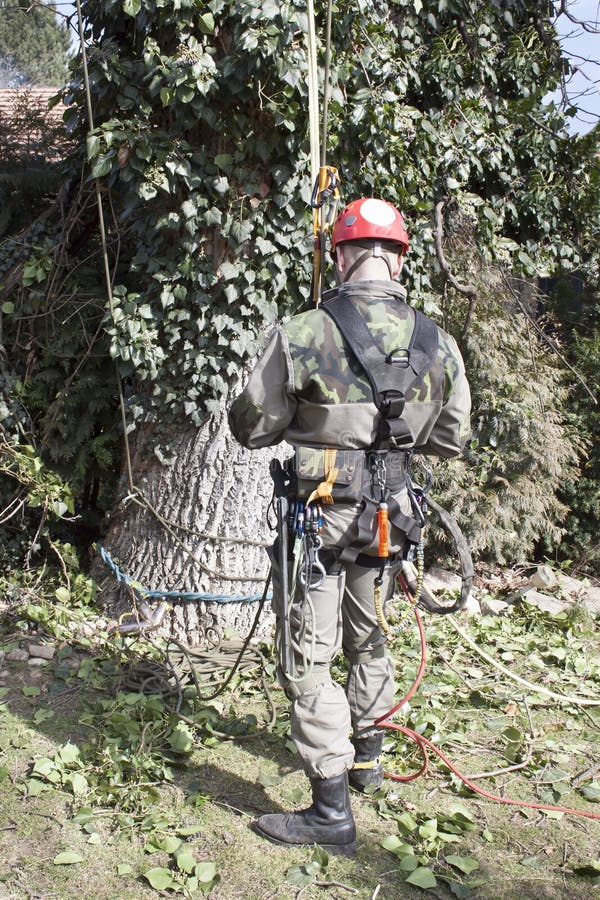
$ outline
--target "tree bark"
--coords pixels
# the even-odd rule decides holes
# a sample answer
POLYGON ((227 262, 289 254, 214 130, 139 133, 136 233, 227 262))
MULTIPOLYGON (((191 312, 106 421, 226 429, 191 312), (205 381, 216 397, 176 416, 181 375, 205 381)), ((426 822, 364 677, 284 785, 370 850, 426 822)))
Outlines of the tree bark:
MULTIPOLYGON (((145 427, 134 432, 131 448, 131 465, 134 484, 149 506, 132 498, 127 486, 121 492, 122 499, 113 512, 104 546, 123 573, 149 590, 248 596, 263 593, 269 565, 266 549, 256 543, 274 541, 266 518, 273 490, 268 466, 274 455, 284 459, 290 452, 289 445, 249 452, 236 443, 227 424, 226 405, 200 429, 183 422, 169 439, 169 450, 174 462, 162 465, 154 451, 161 435, 158 428, 145 427), (244 539, 255 544, 228 542, 222 538, 244 539), (216 540, 200 536, 207 534, 220 537, 216 540)), ((192 645, 212 644, 228 626, 244 635, 249 631, 257 610, 258 602, 211 602, 173 598, 156 634, 173 636, 192 645)), ((131 591, 118 583, 115 576, 99 562, 93 571, 101 589, 100 600, 107 614, 116 619, 133 608, 131 591)), ((267 603, 257 633, 268 634, 272 626, 272 616, 267 603)), ((154 607, 159 601, 153 597, 148 602, 154 607)))

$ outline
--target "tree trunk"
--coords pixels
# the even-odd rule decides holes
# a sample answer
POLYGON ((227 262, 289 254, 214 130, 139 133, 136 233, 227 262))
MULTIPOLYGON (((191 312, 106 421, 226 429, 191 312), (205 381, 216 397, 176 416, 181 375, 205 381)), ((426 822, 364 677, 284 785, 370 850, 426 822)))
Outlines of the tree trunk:
MULTIPOLYGON (((158 428, 142 428, 134 433, 131 449, 133 482, 163 521, 147 507, 126 496, 127 487, 120 493, 123 498, 114 511, 104 546, 123 573, 148 590, 252 596, 262 595, 270 566, 265 548, 245 541, 272 543, 274 538, 266 519, 273 488, 268 463, 276 455, 283 459, 291 450, 285 443, 275 450, 247 451, 234 440, 227 423, 225 406, 200 429, 184 423, 168 441, 172 464, 161 464, 154 450, 159 440, 158 428), (223 540, 227 538, 243 539, 244 543, 223 540)), ((227 626, 244 635, 248 632, 256 614, 258 602, 222 602, 191 599, 169 599, 169 608, 156 634, 171 635, 196 646, 213 643, 227 626)), ((101 586, 101 602, 108 615, 115 618, 133 609, 132 593, 98 562, 94 573, 101 586)), ((257 633, 269 634, 273 623, 268 603, 257 633)), ((147 602, 155 608, 160 599, 150 598, 147 602)))

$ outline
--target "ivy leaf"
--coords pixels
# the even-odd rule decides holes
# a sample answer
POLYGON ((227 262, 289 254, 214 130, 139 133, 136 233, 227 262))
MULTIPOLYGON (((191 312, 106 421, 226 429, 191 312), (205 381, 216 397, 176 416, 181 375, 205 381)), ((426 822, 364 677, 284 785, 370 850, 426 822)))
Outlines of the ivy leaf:
POLYGON ((398 816, 397 817, 397 822, 400 829, 403 834, 409 834, 417 830, 418 826, 416 821, 410 813, 406 812, 398 816))
POLYGON ((96 135, 88 135, 86 140, 87 152, 87 156, 89 162, 98 154, 100 146, 100 138, 96 135))
POLYGON ((31 778, 27 780, 26 789, 27 787, 27 796, 31 797, 35 797, 45 791, 50 790, 49 786, 45 783, 37 779, 31 778))
POLYGON ((83 857, 74 851, 65 851, 58 854, 53 860, 53 865, 67 865, 80 863, 84 861, 83 857))
POLYGON ((147 879, 154 890, 164 890, 173 887, 174 883, 172 875, 169 869, 162 867, 155 867, 142 874, 147 879))
POLYGON ((184 826, 177 828, 177 834, 182 837, 192 836, 197 834, 202 831, 202 826, 197 824, 195 825, 184 826))
POLYGON ((466 874, 469 874, 479 868, 479 862, 473 858, 454 855, 445 856, 445 861, 449 864, 459 869, 466 874))
POLYGON ((58 755, 63 763, 68 765, 77 761, 80 755, 80 751, 78 746, 68 741, 58 752, 58 755))
POLYGON ((220 225, 222 221, 222 215, 221 211, 217 207, 213 207, 206 212, 204 218, 207 226, 220 225))
POLYGON ((216 864, 212 862, 201 862, 195 866, 195 874, 199 881, 203 883, 208 883, 214 880, 216 876, 216 864))
POLYGON ((594 782, 580 788, 580 792, 584 798, 590 802, 600 802, 600 785, 594 782))
POLYGON ((399 867, 401 869, 399 870, 411 872, 417 869, 419 865, 419 861, 415 855, 411 853, 407 853, 400 857, 399 867))
POLYGON ((448 817, 454 822, 461 825, 462 828, 466 830, 470 830, 467 826, 476 824, 476 817, 465 805, 459 802, 454 802, 448 808, 448 817))
POLYGON ((123 0, 123 9, 126 14, 134 18, 139 12, 141 8, 141 0, 123 0))
POLYGON ((189 848, 183 848, 175 854, 175 861, 178 868, 187 874, 193 874, 197 863, 192 854, 189 848))
POLYGON ((56 766, 54 761, 49 758, 43 758, 36 760, 32 769, 32 773, 41 775, 46 778, 50 773, 55 770, 56 766))
POLYGON ((180 721, 173 730, 168 739, 170 745, 176 753, 187 754, 192 751, 194 744, 194 738, 189 726, 180 721))
POLYGON ((214 31, 214 17, 212 13, 209 12, 202 14, 196 19, 197 23, 201 32, 205 34, 212 34, 214 31))
POLYGON ((182 203, 181 208, 182 213, 187 219, 191 218, 196 215, 197 209, 196 205, 190 200, 187 200, 182 203))
POLYGON ((137 192, 141 198, 145 200, 149 200, 153 198, 157 195, 157 188, 152 184, 148 182, 143 182, 137 187, 137 192))
POLYGON ((88 791, 89 785, 86 777, 80 773, 74 773, 67 778, 71 785, 73 793, 76 796, 82 795, 88 791))
POLYGON ((437 880, 432 870, 426 867, 418 867, 406 879, 406 883, 408 883, 424 889, 432 888, 437 886, 437 880))
POLYGON ((94 178, 100 178, 109 174, 112 168, 112 158, 104 154, 100 153, 93 161, 91 171, 94 178))
POLYGON ((156 841, 156 846, 160 849, 164 850, 165 852, 174 854, 180 847, 182 843, 180 839, 172 835, 167 835, 156 841))
POLYGON ((286 880, 291 884, 298 887, 304 887, 312 884, 320 873, 321 867, 317 861, 314 860, 308 863, 290 867, 286 872, 286 880))
POLYGON ((73 816, 72 821, 77 824, 81 824, 84 825, 90 823, 94 818, 94 814, 93 810, 89 807, 83 807, 73 816))
POLYGON ((314 851, 313 855, 313 859, 320 867, 323 871, 328 868, 329 862, 329 855, 326 850, 319 846, 317 846, 314 851))
POLYGON ((216 166, 226 171, 230 169, 233 162, 233 157, 229 154, 219 154, 215 156, 214 161, 216 166))
POLYGON ((391 852, 395 852, 401 844, 402 846, 402 842, 397 835, 386 835, 380 842, 382 847, 391 852))

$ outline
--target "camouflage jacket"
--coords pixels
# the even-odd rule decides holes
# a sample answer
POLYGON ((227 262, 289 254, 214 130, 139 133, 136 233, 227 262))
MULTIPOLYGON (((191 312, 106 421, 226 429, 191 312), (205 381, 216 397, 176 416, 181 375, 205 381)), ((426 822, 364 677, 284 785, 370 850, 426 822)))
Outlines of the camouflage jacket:
MULTIPOLYGON (((353 449, 370 448, 376 436, 379 416, 368 379, 330 316, 319 307, 296 316, 274 331, 243 392, 234 402, 229 413, 230 427, 237 440, 250 449, 273 445, 285 440, 294 445, 353 449)), ((415 447, 440 457, 451 457, 460 453, 469 434, 470 393, 461 356, 454 339, 440 329, 437 354, 421 385, 408 391, 402 417, 411 429, 415 447)), ((395 282, 355 281, 336 288, 349 296, 365 319, 374 338, 385 354, 407 347, 414 327, 414 311, 405 303, 406 291, 395 282)))

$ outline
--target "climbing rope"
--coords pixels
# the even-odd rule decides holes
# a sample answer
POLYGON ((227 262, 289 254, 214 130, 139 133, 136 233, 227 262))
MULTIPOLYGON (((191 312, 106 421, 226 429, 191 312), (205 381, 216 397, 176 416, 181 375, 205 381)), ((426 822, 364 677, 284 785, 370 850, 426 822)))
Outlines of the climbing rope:
POLYGON ((334 222, 340 195, 339 190, 340 178, 337 168, 327 165, 328 118, 330 90, 331 40, 332 18, 332 0, 328 0, 326 20, 324 78, 323 79, 323 107, 322 120, 320 125, 318 105, 319 86, 317 60, 315 16, 313 0, 308 0, 308 31, 307 35, 309 118, 309 131, 312 193, 311 204, 313 211, 313 267, 312 298, 315 305, 319 305, 325 263, 326 237, 334 222))
MULTIPOLYGON (((99 178, 95 178, 94 183, 100 234, 105 284, 110 314, 114 319, 114 299, 112 287, 112 278, 109 265, 106 232, 99 178)), ((89 136, 94 131, 94 121, 84 31, 80 0, 76 0, 77 17, 82 59, 82 63, 88 120, 89 136)), ((119 404, 125 451, 128 483, 131 491, 135 490, 133 480, 130 449, 129 445, 124 397, 118 364, 115 359, 115 369, 119 400, 119 404)))
POLYGON ((309 129, 311 178, 311 184, 315 183, 318 177, 320 161, 319 130, 319 109, 318 98, 319 94, 315 18, 314 0, 308 0, 307 5, 308 28, 307 35, 308 81, 309 129))
MULTIPOLYGON (((230 575, 219 571, 209 567, 201 561, 191 549, 180 539, 171 525, 162 515, 147 499, 140 491, 136 490, 135 492, 129 499, 151 512, 159 523, 172 538, 175 544, 184 552, 191 562, 204 572, 216 578, 228 581, 251 582, 262 582, 266 581, 266 576, 259 576, 255 575, 249 576, 230 575)), ((258 546, 270 546, 270 544, 265 542, 260 542, 258 546)))
MULTIPOLYGON (((101 558, 114 574, 118 582, 124 585, 134 593, 144 597, 165 600, 203 601, 220 603, 239 602, 249 603, 261 600, 264 594, 252 594, 248 595, 240 594, 223 594, 207 592, 195 592, 150 590, 140 586, 137 582, 121 570, 108 551, 102 546, 98 544, 97 548, 101 558)), ((251 580, 268 582, 270 577, 256 578, 251 580)), ((271 595, 267 595, 267 599, 271 599, 271 595)))
MULTIPOLYGON (((409 588, 409 574, 405 569, 408 564, 403 560, 402 568, 396 576, 396 582, 401 589, 408 602, 399 619, 395 620, 393 627, 387 620, 381 594, 381 587, 375 581, 374 594, 374 604, 377 621, 384 634, 388 637, 396 635, 406 627, 411 616, 414 612, 422 596, 424 576, 424 551, 422 542, 416 547, 417 561, 415 588, 412 593, 409 588)), ((392 605, 397 598, 395 593, 389 601, 392 605)), ((413 572, 409 571, 411 577, 413 572)), ((415 568, 411 566, 412 571, 415 568)))
POLYGON ((175 711, 178 717, 192 726, 197 727, 198 723, 191 718, 181 713, 184 691, 193 688, 198 702, 204 705, 217 697, 225 691, 237 673, 248 675, 260 667, 261 684, 270 710, 270 720, 264 728, 248 734, 232 734, 211 728, 211 734, 223 739, 240 740, 254 738, 271 730, 275 723, 277 713, 265 675, 265 659, 259 648, 250 648, 268 595, 270 572, 251 629, 244 640, 234 639, 219 642, 216 646, 205 649, 193 648, 172 637, 163 646, 159 646, 143 631, 143 638, 158 652, 161 662, 147 658, 138 661, 127 669, 121 683, 127 690, 164 696, 177 696, 175 711), (218 677, 220 682, 208 693, 203 690, 200 682, 213 682, 218 677))

